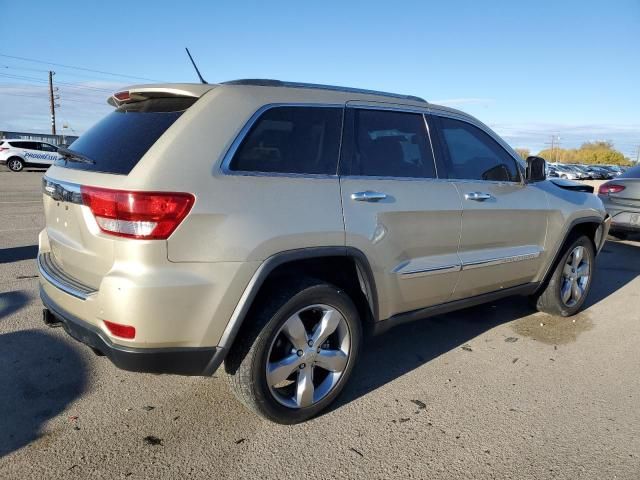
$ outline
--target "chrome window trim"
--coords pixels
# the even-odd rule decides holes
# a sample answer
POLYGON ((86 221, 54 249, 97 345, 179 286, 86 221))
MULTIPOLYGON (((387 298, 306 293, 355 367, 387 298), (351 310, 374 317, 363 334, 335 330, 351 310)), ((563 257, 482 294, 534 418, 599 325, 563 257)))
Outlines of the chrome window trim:
POLYGON ((427 106, 422 107, 389 103, 358 100, 345 102, 345 108, 362 109, 369 110, 390 111, 415 114, 424 115, 429 111, 427 106))
POLYGON ((479 129, 485 133, 495 141, 512 159, 515 163, 517 169, 520 176, 520 181, 502 181, 500 182, 477 179, 449 179, 455 181, 463 181, 465 180, 475 182, 489 182, 507 184, 525 184, 524 171, 525 167, 520 158, 504 140, 483 123, 471 116, 462 113, 455 113, 444 110, 440 110, 436 107, 430 105, 428 114, 438 117, 448 118, 466 123, 479 129))
MULTIPOLYGON (((231 170, 229 166, 237 151, 253 126, 264 113, 274 108, 286 107, 336 108, 344 110, 345 104, 325 103, 271 103, 264 105, 257 110, 251 116, 241 129, 225 153, 220 166, 220 170, 222 174, 230 176, 270 177, 330 179, 337 179, 337 167, 335 174, 292 173, 284 172, 270 172, 231 170)), ((343 130, 341 125, 340 134, 340 144, 343 130)), ((339 164, 339 157, 336 166, 339 164)))

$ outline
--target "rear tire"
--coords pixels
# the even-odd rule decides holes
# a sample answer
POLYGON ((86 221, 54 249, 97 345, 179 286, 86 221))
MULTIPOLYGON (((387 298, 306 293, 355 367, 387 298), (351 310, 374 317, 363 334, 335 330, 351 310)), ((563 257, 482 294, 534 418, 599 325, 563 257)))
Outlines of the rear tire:
POLYGON ((565 245, 560 259, 555 266, 550 278, 543 290, 533 297, 536 307, 539 311, 554 315, 566 317, 576 314, 582 307, 588 295, 592 282, 595 257, 595 251, 592 241, 587 237, 583 235, 569 240, 565 245))
POLYGON ((336 286, 317 280, 307 278, 297 281, 297 285, 281 288, 265 297, 247 320, 248 324, 240 331, 237 339, 225 360, 225 368, 231 389, 239 400, 251 411, 269 420, 283 424, 293 424, 305 421, 317 415, 336 399, 351 375, 362 341, 362 330, 357 308, 347 294, 336 286))
POLYGON ((17 157, 12 157, 7 160, 7 166, 11 171, 15 172, 19 172, 23 170, 24 168, 24 162, 21 158, 17 157))

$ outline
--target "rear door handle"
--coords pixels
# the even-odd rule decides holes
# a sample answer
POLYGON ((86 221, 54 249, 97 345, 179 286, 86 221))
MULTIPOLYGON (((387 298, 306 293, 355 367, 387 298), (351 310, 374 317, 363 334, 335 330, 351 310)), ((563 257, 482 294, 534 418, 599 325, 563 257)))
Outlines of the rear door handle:
POLYGON ((383 200, 387 198, 387 194, 378 192, 370 191, 366 191, 362 192, 351 193, 351 199, 355 201, 373 202, 377 202, 383 200))
POLYGON ((486 193, 478 192, 471 192, 465 194, 465 199, 469 200, 478 201, 484 201, 493 198, 492 195, 486 193))

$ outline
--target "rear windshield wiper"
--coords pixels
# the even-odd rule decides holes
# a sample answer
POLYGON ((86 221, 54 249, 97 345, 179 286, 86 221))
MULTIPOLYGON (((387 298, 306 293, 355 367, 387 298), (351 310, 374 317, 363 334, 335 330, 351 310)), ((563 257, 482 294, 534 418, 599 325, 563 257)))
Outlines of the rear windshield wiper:
POLYGON ((58 147, 58 153, 67 161, 90 164, 95 164, 95 161, 77 152, 71 150, 64 147, 58 147))

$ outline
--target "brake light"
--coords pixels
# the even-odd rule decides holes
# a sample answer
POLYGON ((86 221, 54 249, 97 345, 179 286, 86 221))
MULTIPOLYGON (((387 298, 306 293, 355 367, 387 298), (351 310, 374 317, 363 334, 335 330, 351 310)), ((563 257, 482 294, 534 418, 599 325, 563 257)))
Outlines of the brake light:
POLYGON ((124 102, 130 100, 130 95, 129 91, 123 91, 112 94, 114 95, 112 96, 120 102, 124 102))
POLYGON ((112 335, 123 338, 127 339, 131 339, 135 338, 136 330, 133 326, 119 324, 105 320, 103 320, 104 324, 112 335))
POLYGON ((622 185, 605 183, 600 186, 598 192, 599 194, 606 195, 613 193, 618 193, 624 190, 625 190, 626 187, 622 185))
POLYGON ((188 193, 124 191, 82 186, 81 191, 84 205, 88 206, 92 212, 102 232, 122 237, 141 239, 167 239, 175 230, 188 214, 195 201, 195 197, 188 193))
POLYGON ((5 151, 10 149, 7 147, 0 147, 0 152, 5 151))

